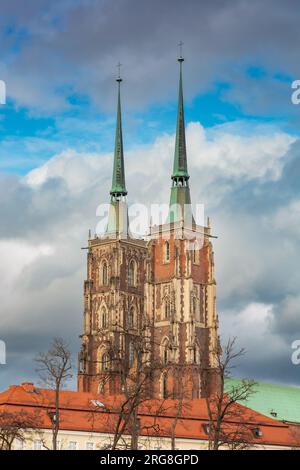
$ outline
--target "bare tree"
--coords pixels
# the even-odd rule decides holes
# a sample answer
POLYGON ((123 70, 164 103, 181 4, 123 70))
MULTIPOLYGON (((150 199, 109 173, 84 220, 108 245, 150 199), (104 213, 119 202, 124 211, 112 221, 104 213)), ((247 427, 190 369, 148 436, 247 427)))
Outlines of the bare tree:
POLYGON ((245 355, 245 349, 235 349, 236 338, 229 339, 222 351, 220 345, 215 352, 217 364, 217 379, 218 383, 216 389, 206 399, 209 421, 209 425, 205 427, 209 440, 209 450, 218 450, 222 447, 227 447, 233 450, 246 449, 253 440, 253 424, 249 423, 249 415, 245 417, 245 409, 240 404, 246 402, 251 395, 255 393, 256 382, 252 380, 243 380, 238 384, 227 382, 229 386, 226 386, 226 380, 230 378, 232 369, 235 367, 235 361, 245 355))
POLYGON ((179 396, 174 403, 175 413, 170 430, 171 444, 171 449, 176 451, 176 435, 177 427, 179 422, 183 417, 184 412, 191 408, 190 402, 184 400, 184 394, 185 390, 184 379, 182 371, 177 375, 179 396))
POLYGON ((37 367, 37 371, 43 383, 51 389, 54 390, 55 399, 54 400, 54 412, 52 405, 49 409, 48 413, 52 426, 52 449, 57 451, 57 439, 60 426, 60 392, 61 390, 72 376, 71 353, 67 344, 60 338, 54 338, 49 350, 45 353, 39 353, 35 360, 38 365, 37 367))
POLYGON ((127 432, 130 436, 130 449, 137 449, 139 436, 142 431, 141 424, 138 414, 139 408, 141 404, 146 403, 149 399, 149 392, 151 388, 154 365, 150 360, 151 348, 151 344, 149 338, 146 333, 147 331, 147 325, 144 325, 138 335, 131 335, 129 330, 124 330, 125 336, 129 341, 133 350, 131 360, 128 362, 125 357, 119 358, 119 366, 122 388, 124 395, 124 400, 121 405, 118 418, 115 429, 112 449, 116 449, 121 437, 127 432))
POLYGON ((0 413, 0 450, 12 450, 13 445, 17 440, 24 443, 25 439, 26 433, 31 430, 39 427, 40 421, 38 414, 34 413, 29 414, 29 413, 24 411, 16 412, 12 412, 4 411, 0 413))
POLYGON ((109 357, 109 364, 99 364, 102 368, 100 376, 102 389, 104 390, 109 381, 109 377, 112 372, 116 373, 121 382, 122 396, 118 395, 117 400, 108 416, 107 428, 110 429, 113 436, 111 444, 109 446, 110 449, 124 448, 137 449, 140 433, 146 434, 151 432, 155 434, 159 433, 159 427, 155 419, 159 410, 161 409, 161 403, 156 404, 158 409, 153 410, 154 404, 151 398, 151 391, 153 384, 153 373, 163 366, 153 361, 152 354, 152 341, 150 338, 149 325, 145 322, 134 330, 133 328, 115 324, 115 328, 124 340, 110 345, 108 353, 105 357, 109 357), (141 406, 147 407, 147 403, 152 408, 151 413, 154 418, 153 424, 142 425, 139 416, 139 410, 141 406), (127 344, 127 348, 120 349, 119 344, 127 344), (130 436, 129 440, 124 436, 130 436))

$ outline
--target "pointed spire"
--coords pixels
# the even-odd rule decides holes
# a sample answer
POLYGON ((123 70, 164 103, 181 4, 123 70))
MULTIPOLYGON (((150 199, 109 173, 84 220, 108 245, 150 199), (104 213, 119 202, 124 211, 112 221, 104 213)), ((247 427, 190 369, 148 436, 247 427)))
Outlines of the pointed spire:
POLYGON ((128 212, 126 200, 127 192, 125 182, 125 172, 124 159, 123 142, 122 129, 121 110, 120 87, 122 80, 120 76, 120 68, 121 64, 119 62, 118 67, 119 71, 117 80, 118 86, 117 118, 115 140, 114 160, 112 181, 112 185, 110 193, 111 197, 106 234, 107 235, 113 238, 128 238, 129 234, 129 229, 128 212))
POLYGON ((126 190, 125 179, 124 159, 123 144, 122 129, 121 110, 120 87, 122 80, 120 76, 120 68, 121 64, 118 64, 119 74, 117 79, 118 87, 117 119, 116 128, 115 142, 114 161, 112 183, 110 194, 117 197, 120 196, 126 196, 127 192, 126 190))
POLYGON ((180 66, 179 90, 178 103, 177 127, 176 134, 176 139, 174 161, 172 178, 182 177, 189 178, 187 166, 186 144, 185 131, 184 110, 183 97, 182 74, 182 66, 184 59, 182 55, 182 50, 181 48, 183 44, 182 42, 179 43, 180 49, 180 55, 178 59, 180 66))
POLYGON ((184 112, 183 95, 182 74, 182 66, 184 59, 182 55, 182 42, 179 43, 180 53, 178 60, 180 67, 179 85, 178 108, 177 123, 175 149, 172 178, 172 184, 170 200, 170 207, 167 222, 179 222, 183 219, 185 224, 188 223, 194 224, 194 219, 192 214, 189 184, 189 177, 187 165, 187 159, 186 146, 184 112))

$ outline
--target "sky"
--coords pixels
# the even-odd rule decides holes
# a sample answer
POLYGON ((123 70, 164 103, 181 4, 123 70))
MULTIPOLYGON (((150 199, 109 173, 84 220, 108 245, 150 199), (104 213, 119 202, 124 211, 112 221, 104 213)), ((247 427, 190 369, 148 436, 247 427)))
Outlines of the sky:
POLYGON ((184 41, 184 90, 188 159, 193 203, 205 204, 205 213, 210 216, 213 233, 219 237, 214 242, 218 308, 221 338, 225 342, 229 336, 238 336, 238 344, 248 352, 235 370, 236 375, 272 382, 299 385, 300 369, 291 363, 292 341, 300 339, 300 274, 298 265, 300 234, 300 107, 291 103, 292 81, 299 79, 300 10, 297 0, 208 1, 74 0, 29 0, 25 2, 2 0, 0 7, 0 80, 6 81, 7 103, 0 106, 0 338, 7 346, 7 365, 0 365, 0 388, 28 380, 37 381, 33 359, 38 352, 46 349, 54 336, 60 335, 71 345, 75 374, 82 327, 83 282, 86 275, 86 246, 89 229, 96 231, 98 204, 107 202, 111 179, 115 126, 117 62, 121 61, 123 126, 128 196, 129 203, 168 203, 176 121, 178 84, 177 43, 184 41))

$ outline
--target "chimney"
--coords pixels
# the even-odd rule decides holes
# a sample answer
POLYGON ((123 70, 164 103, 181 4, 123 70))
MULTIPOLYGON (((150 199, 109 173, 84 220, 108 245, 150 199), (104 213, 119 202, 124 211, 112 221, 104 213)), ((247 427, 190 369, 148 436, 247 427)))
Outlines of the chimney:
POLYGON ((26 392, 28 392, 33 393, 35 390, 34 384, 31 382, 24 382, 22 383, 21 384, 21 385, 26 392))

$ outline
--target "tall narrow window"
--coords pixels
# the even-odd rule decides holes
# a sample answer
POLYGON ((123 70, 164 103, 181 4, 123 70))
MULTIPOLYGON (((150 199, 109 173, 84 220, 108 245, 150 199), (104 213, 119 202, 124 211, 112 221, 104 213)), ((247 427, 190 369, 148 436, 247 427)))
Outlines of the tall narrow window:
POLYGON ((195 297, 193 297, 192 302, 192 312, 195 320, 198 321, 200 320, 199 309, 199 302, 197 298, 195 297))
POLYGON ((108 271, 107 264, 105 261, 102 263, 101 276, 101 282, 103 286, 107 286, 108 284, 108 271))
POLYGON ((163 361, 165 365, 168 363, 169 355, 169 348, 168 344, 165 344, 163 352, 163 361))
POLYGON ((134 362, 135 351, 134 350, 134 346, 132 342, 130 342, 129 345, 129 367, 133 367, 132 366, 134 362))
POLYGON ((101 361, 101 367, 102 371, 105 371, 109 370, 110 362, 110 358, 109 353, 105 352, 106 353, 103 353, 101 361))
POLYGON ((164 373, 162 376, 162 398, 166 399, 168 396, 167 378, 167 374, 164 373))
POLYGON ((168 263, 170 260, 170 245, 168 241, 166 241, 164 245, 164 262, 168 263))
POLYGON ((198 347, 194 346, 193 351, 193 361, 196 365, 197 361, 197 348, 198 347))
POLYGON ((108 327, 108 315, 107 311, 105 307, 103 307, 101 311, 101 326, 104 330, 105 329, 108 327))
POLYGON ((164 307, 164 319, 169 319, 170 317, 170 302, 168 298, 166 300, 165 298, 164 307))
POLYGON ((135 264, 134 260, 131 260, 129 264, 128 271, 128 285, 131 286, 135 286, 136 282, 136 278, 135 280, 136 275, 135 270, 135 264))
POLYGON ((134 327, 135 319, 135 310, 133 306, 132 306, 129 311, 128 320, 128 326, 129 328, 133 328, 134 327))
POLYGON ((160 351, 162 363, 163 365, 167 365, 169 361, 170 350, 169 339, 165 337, 161 344, 160 351))

